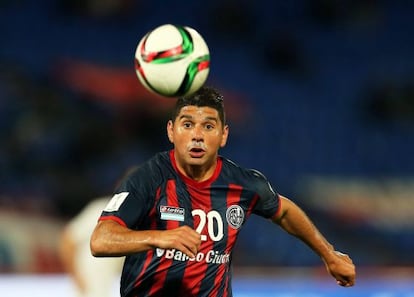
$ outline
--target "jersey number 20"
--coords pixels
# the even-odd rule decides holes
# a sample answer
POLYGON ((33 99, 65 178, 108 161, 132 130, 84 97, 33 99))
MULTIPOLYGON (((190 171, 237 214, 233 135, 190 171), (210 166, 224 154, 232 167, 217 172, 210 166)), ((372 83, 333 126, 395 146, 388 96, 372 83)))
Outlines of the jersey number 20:
MULTIPOLYGON (((223 238, 224 234, 224 228, 223 221, 221 216, 218 211, 212 210, 207 213, 200 209, 195 209, 191 212, 193 217, 198 216, 199 218, 199 223, 196 227, 196 231, 201 234, 204 228, 207 227, 208 234, 212 241, 219 241, 223 238)), ((202 242, 207 240, 207 236, 202 233, 201 238, 202 242)))

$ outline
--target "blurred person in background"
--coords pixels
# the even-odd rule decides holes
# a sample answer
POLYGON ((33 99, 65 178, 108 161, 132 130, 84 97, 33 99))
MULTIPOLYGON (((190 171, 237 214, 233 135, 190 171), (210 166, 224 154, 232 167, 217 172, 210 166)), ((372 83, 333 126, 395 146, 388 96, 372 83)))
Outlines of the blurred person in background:
POLYGON ((91 234, 98 218, 110 199, 110 196, 94 199, 83 208, 80 213, 70 220, 64 228, 60 241, 59 255, 65 270, 69 275, 74 284, 77 297, 114 297, 113 293, 116 279, 120 277, 124 257, 113 258, 97 259, 91 255, 89 243, 91 234))
POLYGON ((121 297, 159 296, 232 296, 232 250, 242 227, 252 213, 271 220, 287 232, 303 241, 322 259, 328 271, 340 286, 353 286, 355 281, 355 268, 349 256, 335 250, 318 230, 301 208, 289 199, 275 192, 265 176, 256 170, 243 168, 218 154, 219 149, 225 146, 230 131, 225 119, 223 97, 215 88, 203 87, 192 95, 178 99, 171 119, 167 125, 167 137, 173 145, 173 149, 158 153, 125 179, 103 211, 98 223, 91 236, 91 252, 96 257, 126 256, 121 282, 121 297))

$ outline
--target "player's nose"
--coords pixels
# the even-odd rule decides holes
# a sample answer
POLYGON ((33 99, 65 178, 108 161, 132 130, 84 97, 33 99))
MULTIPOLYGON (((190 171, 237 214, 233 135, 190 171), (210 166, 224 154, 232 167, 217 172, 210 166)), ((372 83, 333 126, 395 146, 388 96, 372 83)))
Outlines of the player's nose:
POLYGON ((193 131, 192 139, 196 141, 200 141, 203 140, 204 136, 203 130, 201 126, 196 125, 193 130, 192 133, 193 131))

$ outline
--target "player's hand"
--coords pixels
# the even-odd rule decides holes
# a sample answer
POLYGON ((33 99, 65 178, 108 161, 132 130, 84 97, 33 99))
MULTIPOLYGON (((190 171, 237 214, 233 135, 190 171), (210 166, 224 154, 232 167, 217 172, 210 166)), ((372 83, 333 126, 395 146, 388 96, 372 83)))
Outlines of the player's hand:
POLYGON ((352 261, 350 257, 346 254, 334 250, 332 257, 328 260, 324 262, 328 271, 336 280, 338 285, 342 286, 347 287, 353 286, 355 283, 355 279, 356 275, 355 266, 352 261))
POLYGON ((201 235, 194 230, 190 227, 185 225, 186 226, 181 226, 175 229, 160 231, 157 237, 157 242, 156 246, 160 248, 167 249, 175 249, 179 250, 185 254, 190 258, 194 258, 197 254, 201 244, 201 235))

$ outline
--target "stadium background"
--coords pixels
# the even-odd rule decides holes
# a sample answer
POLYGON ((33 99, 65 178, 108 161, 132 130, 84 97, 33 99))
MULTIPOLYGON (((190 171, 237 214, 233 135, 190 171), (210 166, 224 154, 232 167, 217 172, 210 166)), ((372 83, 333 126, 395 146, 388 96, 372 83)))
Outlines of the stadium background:
MULTIPOLYGON (((140 86, 134 72, 133 57, 137 41, 149 30, 163 23, 183 24, 196 28, 205 38, 211 50, 211 67, 208 83, 224 90, 231 131, 229 143, 222 153, 244 166, 260 169, 281 193, 293 198, 306 210, 320 229, 337 248, 351 254, 363 276, 364 297, 375 289, 368 279, 393 276, 388 296, 412 296, 414 288, 403 281, 413 277, 414 249, 414 83, 414 4, 409 1, 343 1, 339 0, 291 1, 156 1, 108 0, 10 1, 2 0, 0 8, 0 291, 15 276, 51 277, 62 272, 56 250, 56 239, 63 224, 93 198, 108 193, 119 173, 132 164, 138 164, 157 151, 169 147, 164 130, 169 108, 174 101, 151 95, 140 86)), ((308 280, 325 279, 319 259, 302 244, 263 220, 254 218, 245 227, 234 258, 236 276, 255 274, 257 279, 274 272, 277 280, 284 271, 312 287, 308 280)), ((344 293, 321 290, 311 296, 339 296, 344 293)), ((362 296, 356 287, 347 293, 362 296)), ((330 287, 329 279, 316 289, 330 287)))

